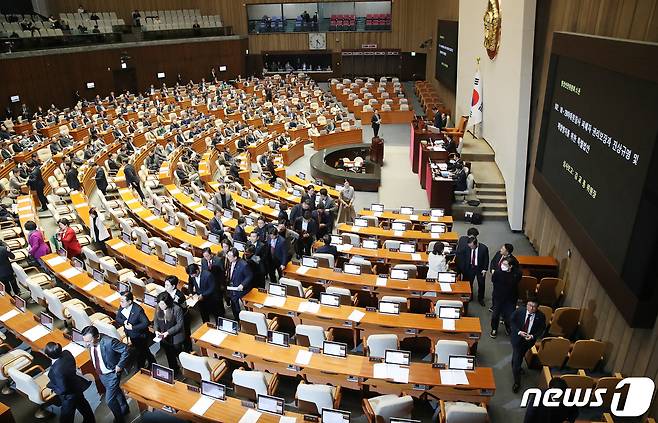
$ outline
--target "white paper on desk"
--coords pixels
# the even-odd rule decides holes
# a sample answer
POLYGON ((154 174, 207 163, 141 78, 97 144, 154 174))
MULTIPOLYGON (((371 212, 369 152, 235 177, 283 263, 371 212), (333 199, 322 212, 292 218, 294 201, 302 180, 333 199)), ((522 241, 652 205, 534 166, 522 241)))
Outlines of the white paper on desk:
POLYGON ((310 351, 306 350, 299 350, 295 360, 296 365, 297 364, 304 365, 308 365, 313 355, 314 354, 310 351))
POLYGON ((340 252, 347 252, 351 250, 353 246, 352 244, 342 244, 337 246, 337 250, 340 252))
POLYGON ((409 375, 409 367, 404 367, 397 365, 389 365, 388 370, 388 377, 398 383, 408 383, 409 375))
POLYGON ((95 281, 92 281, 83 287, 83 290, 87 291, 91 291, 92 290, 100 285, 99 283, 95 281))
POLYGON ((394 236, 400 237, 404 236, 405 231, 394 231, 394 236))
POLYGON ((384 214, 381 212, 374 212, 374 216, 376 217, 380 217, 384 214))
MULTIPOLYGON (((128 205, 129 205, 134 203, 138 201, 139 200, 132 198, 134 199, 131 199, 124 202, 128 205)), ((127 190, 126 188, 125 190, 127 190)))
POLYGON ((238 423, 256 423, 259 419, 262 414, 263 413, 261 413, 254 409, 248 409, 239 421, 238 423))
POLYGON ((418 215, 409 215, 409 220, 418 220, 418 215))
POLYGON ((23 207, 17 208, 17 211, 27 211, 32 209, 32 207, 30 206, 27 206, 23 207))
POLYGON ((443 330, 449 330, 454 331, 455 329, 455 319, 442 319, 443 330))
POLYGON ((164 232, 169 232, 175 229, 175 226, 170 225, 168 225, 166 226, 162 229, 164 232))
POLYGON ((377 277, 376 280, 376 286, 386 286, 387 284, 387 278, 385 277, 377 277))
POLYGON ((116 243, 111 247, 118 250, 127 246, 126 242, 120 241, 116 243))
POLYGON ((411 255, 411 259, 414 261, 421 261, 421 255, 418 253, 412 253, 411 255))
POLYGON ((286 301, 286 297, 279 296, 273 295, 268 295, 263 303, 264 306, 269 307, 275 307, 279 308, 283 307, 286 301))
POLYGON ((355 232, 356 233, 360 232, 361 228, 361 227, 356 226, 352 226, 351 231, 351 232, 355 232))
POLYGON ((63 263, 67 260, 64 257, 59 256, 46 260, 47 264, 51 266, 55 266, 63 263))
POLYGON ((299 266, 295 273, 300 274, 302 275, 307 273, 308 272, 310 268, 306 266, 299 266))
POLYGON ((205 413, 215 401, 213 398, 202 395, 189 410, 191 412, 198 415, 203 416, 205 413))
POLYGON ((61 349, 69 351, 74 357, 76 357, 82 353, 87 349, 83 347, 74 342, 70 342, 70 343, 61 349))
POLYGON ((135 213, 139 213, 145 210, 144 207, 138 207, 133 210, 131 210, 135 213))
POLYGON ((158 218, 159 217, 155 215, 151 215, 144 218, 144 220, 148 222, 152 221, 158 218))
POLYGON ((439 283, 440 285, 441 291, 446 292, 452 292, 452 288, 450 283, 448 283, 442 282, 444 283, 439 283))
POLYGON ((358 310, 353 310, 348 317, 348 321, 349 320, 359 323, 365 315, 365 313, 358 310))
POLYGON ((0 316, 0 321, 5 322, 16 316, 20 314, 19 310, 13 309, 9 311, 0 316))
POLYGON ((469 385, 468 379, 464 370, 440 370, 440 374, 441 384, 446 385, 469 385))
POLYGON ((299 304, 298 311, 301 313, 307 312, 310 313, 314 313, 314 314, 318 312, 320 308, 320 304, 308 301, 306 301, 299 304))
POLYGON ((431 222, 439 222, 440 218, 438 217, 431 217, 431 222))
POLYGON ((23 333, 23 334, 30 342, 34 342, 48 334, 49 334, 49 330, 42 325, 38 324, 32 328, 23 333))
POLYGON ((113 303, 113 302, 121 297, 120 293, 118 292, 114 292, 114 293, 104 298, 105 301, 109 303, 113 303))
POLYGON ((439 239, 440 237, 440 233, 431 233, 431 238, 434 239, 439 239))
POLYGON ((432 291, 429 291, 422 294, 422 297, 429 298, 433 298, 437 297, 437 293, 432 291))
POLYGON ((175 188, 170 190, 170 193, 176 195, 174 194, 179 194, 181 192, 179 188, 175 188))
POLYGON ((293 423, 297 422, 297 418, 296 417, 288 416, 281 416, 279 420, 279 423, 293 423))
POLYGON ((78 275, 82 273, 77 269, 78 268, 72 267, 68 269, 65 269, 67 270, 61 272, 61 276, 68 279, 78 275))
POLYGON ((198 202, 192 201, 192 202, 185 204, 189 207, 192 208, 198 206, 199 204, 198 202))
POLYGON ((202 341, 210 343, 216 346, 220 346, 223 341, 224 341, 228 334, 224 332, 220 331, 216 329, 208 329, 208 331, 198 339, 202 341))
POLYGON ((86 202, 82 202, 84 203, 77 204, 74 206, 76 209, 86 207, 88 206, 88 203, 86 202))

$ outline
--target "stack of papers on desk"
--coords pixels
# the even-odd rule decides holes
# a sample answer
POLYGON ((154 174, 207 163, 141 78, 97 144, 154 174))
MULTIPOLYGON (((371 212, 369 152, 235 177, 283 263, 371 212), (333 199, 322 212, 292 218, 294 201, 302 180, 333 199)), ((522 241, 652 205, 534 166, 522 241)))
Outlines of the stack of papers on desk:
POLYGON ((455 321, 455 319, 442 319, 443 330, 449 330, 453 331, 456 330, 455 321))
POLYGON ((387 280, 389 280, 385 277, 379 277, 379 275, 376 279, 376 286, 386 286, 387 284, 387 280))
POLYGON ((114 293, 104 298, 105 301, 109 303, 113 303, 114 301, 119 299, 121 295, 120 294, 119 292, 114 292, 114 293))
POLYGON ((64 257, 59 256, 46 260, 47 264, 51 266, 55 266, 63 263, 67 260, 64 257))
POLYGON ((84 290, 88 292, 101 285, 98 282, 94 281, 90 281, 88 284, 83 287, 83 291, 84 290))
POLYGON ((283 307, 286 301, 286 297, 279 296, 273 295, 268 295, 263 303, 264 306, 269 307, 275 307, 279 308, 283 307))
POLYGON ((195 403, 189 410, 191 412, 198 415, 203 416, 205 413, 215 401, 214 399, 203 395, 202 394, 198 400, 195 403))
POLYGON ((411 259, 414 261, 420 261, 421 259, 421 254, 417 253, 412 253, 411 255, 411 259))
POLYGON ((309 270, 310 268, 306 266, 299 266, 297 270, 296 271, 297 274, 302 274, 300 275, 306 274, 309 270))
POLYGON ((9 311, 0 316, 0 321, 5 322, 16 316, 20 314, 19 310, 13 309, 9 311))
POLYGON ((159 217, 155 215, 151 215, 144 218, 144 220, 148 222, 149 222, 158 218, 159 217))
POLYGON ((440 370, 440 374, 441 384, 446 385, 469 385, 468 379, 464 370, 440 370))
POLYGON ((403 383, 408 383, 409 372, 409 368, 394 364, 378 363, 373 366, 373 377, 381 379, 393 379, 394 382, 403 383))
POLYGON ((295 360, 296 365, 297 364, 304 365, 308 365, 313 355, 314 354, 310 351, 306 350, 299 350, 295 360))
POLYGON ((175 226, 170 225, 168 225, 166 226, 162 229, 164 232, 169 232, 175 229, 175 226))
POLYGON ((452 288, 450 283, 440 282, 442 283, 439 283, 441 291, 446 292, 452 292, 452 288))
POLYGON ((298 312, 303 313, 307 312, 308 313, 316 313, 318 312, 320 308, 320 304, 308 301, 307 301, 300 303, 298 307, 298 312))
POLYGON ((70 343, 61 349, 69 351, 74 357, 76 357, 85 351, 86 349, 83 347, 74 342, 70 342, 70 343))
POLYGON ((121 241, 120 241, 111 246, 113 247, 113 248, 118 250, 119 249, 126 247, 128 245, 125 242, 121 241))
POLYGON ((74 277, 82 273, 75 267, 70 267, 72 268, 66 269, 67 270, 61 272, 61 276, 67 279, 74 277))
POLYGON ((49 330, 42 325, 40 324, 39 324, 34 327, 28 330, 23 334, 30 342, 34 342, 50 333, 49 330))
POLYGON ((359 323, 365 315, 365 313, 358 310, 354 310, 348 317, 348 321, 349 320, 359 323))
POLYGON ((259 419, 262 414, 254 409, 248 409, 239 421, 238 423, 256 423, 259 419))
POLYGON ((220 331, 216 329, 208 329, 208 331, 202 335, 199 339, 202 341, 207 342, 216 346, 220 346, 225 339, 228 335, 227 333, 220 331))

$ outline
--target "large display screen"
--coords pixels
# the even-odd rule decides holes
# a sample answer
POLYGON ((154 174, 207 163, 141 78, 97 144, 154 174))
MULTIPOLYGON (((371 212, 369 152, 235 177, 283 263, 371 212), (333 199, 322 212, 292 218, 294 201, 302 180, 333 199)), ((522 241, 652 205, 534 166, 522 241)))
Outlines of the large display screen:
MULTIPOLYGON (((646 219, 647 212, 655 208, 656 182, 650 180, 654 163, 654 151, 658 134, 658 82, 643 78, 640 72, 625 72, 622 67, 611 66, 587 53, 580 55, 563 40, 555 42, 550 64, 536 164, 535 184, 547 203, 570 234, 597 276, 608 281, 614 301, 616 284, 625 284, 623 291, 639 302, 648 294, 655 296, 656 290, 645 283, 650 276, 647 265, 656 253, 655 238, 640 246, 642 231, 647 235, 655 232, 655 224, 646 219)), ((618 40, 608 40, 610 50, 606 50, 605 39, 562 34, 566 37, 576 37, 582 49, 597 48, 602 57, 617 57, 614 52, 625 44, 618 40), (588 38, 594 43, 589 47, 588 38)))
POLYGON ((452 21, 438 20, 436 51, 437 51, 436 58, 435 77, 445 86, 455 90, 457 81, 457 58, 458 36, 458 21, 452 21))

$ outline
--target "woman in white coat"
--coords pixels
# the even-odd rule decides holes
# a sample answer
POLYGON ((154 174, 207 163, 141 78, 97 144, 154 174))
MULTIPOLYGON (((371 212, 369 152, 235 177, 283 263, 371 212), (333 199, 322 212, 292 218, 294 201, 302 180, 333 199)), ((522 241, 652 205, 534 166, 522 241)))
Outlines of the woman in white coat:
POLYGON ((106 227, 103 221, 103 216, 99 213, 95 207, 91 207, 89 212, 90 218, 89 226, 91 238, 95 245, 102 250, 105 255, 108 255, 107 248, 105 242, 111 238, 111 233, 106 227))
POLYGON ((444 246, 442 242, 434 242, 432 251, 428 253, 428 267, 427 278, 432 279, 437 279, 440 272, 448 272, 448 266, 443 252, 444 246))

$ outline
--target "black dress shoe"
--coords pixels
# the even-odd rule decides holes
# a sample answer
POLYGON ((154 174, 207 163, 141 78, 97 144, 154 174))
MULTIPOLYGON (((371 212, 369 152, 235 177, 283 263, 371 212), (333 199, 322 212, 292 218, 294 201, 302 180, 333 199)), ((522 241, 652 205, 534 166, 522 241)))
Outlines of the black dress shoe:
POLYGON ((491 330, 490 335, 490 337, 495 339, 497 336, 497 330, 491 330))
POLYGON ((513 392, 516 393, 518 392, 520 388, 520 384, 518 383, 514 383, 512 389, 513 392))

